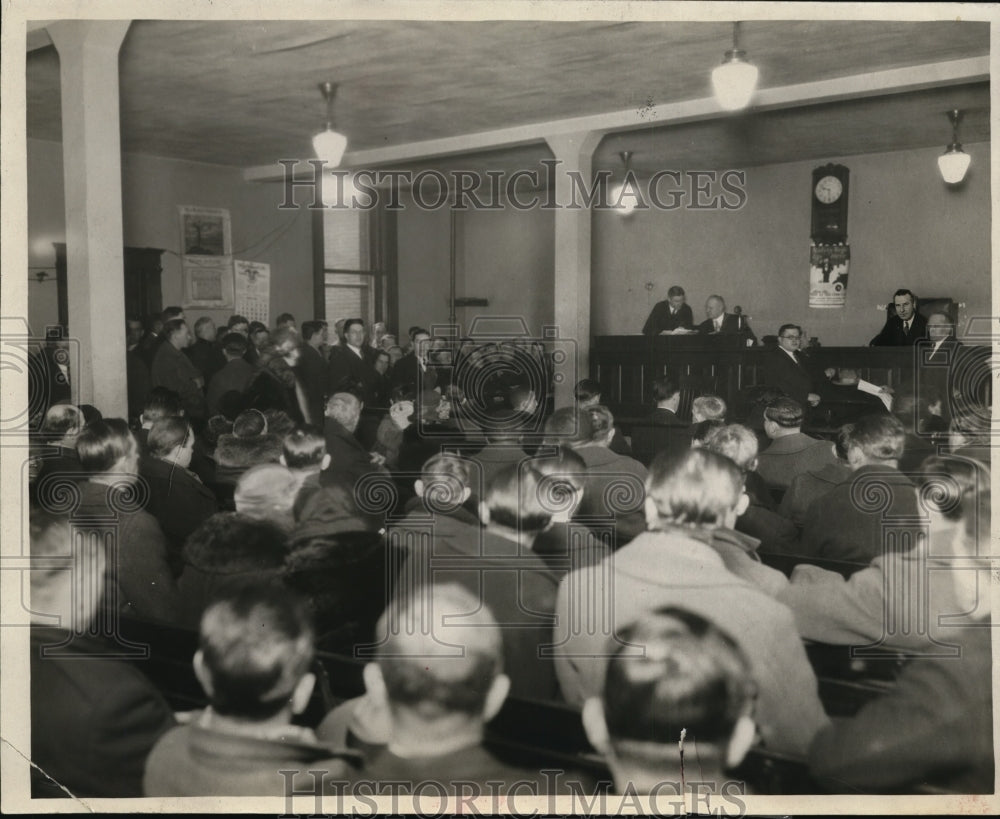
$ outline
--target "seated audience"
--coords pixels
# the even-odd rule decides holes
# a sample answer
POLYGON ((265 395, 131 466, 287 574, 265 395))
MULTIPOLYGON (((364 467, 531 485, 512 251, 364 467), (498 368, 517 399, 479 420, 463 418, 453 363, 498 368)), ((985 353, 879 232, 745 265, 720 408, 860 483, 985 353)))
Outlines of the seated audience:
POLYGON ((804 415, 802 405, 790 398, 778 398, 771 402, 764 411, 764 431, 771 443, 758 454, 758 471, 770 487, 780 490, 786 490, 795 476, 824 466, 835 461, 832 443, 813 438, 801 432, 804 415))
POLYGON ((363 404, 354 394, 339 391, 328 398, 323 431, 330 460, 329 466, 320 473, 320 484, 326 486, 337 483, 353 488, 359 479, 369 474, 382 471, 381 464, 383 457, 366 451, 354 434, 360 420, 363 404))
MULTIPOLYGON (((951 571, 934 572, 943 585, 950 585, 955 606, 942 611, 964 614, 940 630, 940 639, 958 652, 927 651, 930 656, 914 656, 902 670, 893 689, 864 705, 853 718, 835 721, 818 732, 809 751, 811 773, 834 792, 905 792, 928 785, 960 793, 993 793, 994 783, 994 758, 991 644, 988 592, 976 578, 989 575, 989 474, 973 461, 946 457, 926 460, 922 472, 935 489, 923 495, 930 518, 933 555, 952 560, 951 571)), ((852 601, 868 598, 873 615, 875 601, 883 585, 873 577, 867 596, 858 587, 852 601)), ((932 605, 929 616, 933 619, 939 610, 932 605)))
POLYGON ((294 525, 293 508, 300 486, 299 479, 291 471, 281 464, 259 464, 245 471, 240 477, 234 492, 234 501, 237 512, 257 520, 268 520, 286 531, 291 531, 294 525))
POLYGON ((214 455, 217 465, 216 475, 219 482, 235 484, 246 470, 258 464, 279 462, 282 452, 282 438, 269 430, 268 422, 264 414, 256 409, 249 409, 239 414, 234 422, 232 432, 219 435, 214 455))
POLYGON ((472 500, 472 486, 479 486, 478 465, 471 459, 452 453, 440 452, 427 460, 421 468, 420 477, 414 483, 415 496, 404 505, 404 517, 386 526, 388 541, 404 550, 414 549, 427 532, 427 522, 431 524, 435 543, 455 538, 467 539, 473 534, 478 536, 479 522, 477 500, 472 500))
POLYGON ((206 398, 208 416, 212 417, 224 411, 223 400, 230 392, 242 396, 254 375, 254 368, 244 358, 247 348, 247 339, 237 332, 229 332, 222 338, 221 347, 226 362, 212 377, 208 383, 206 398))
POLYGON ((647 467, 659 453, 664 451, 677 452, 690 448, 690 426, 678 417, 677 412, 680 400, 680 392, 676 382, 665 376, 653 380, 652 392, 656 407, 651 414, 635 425, 632 431, 632 448, 634 457, 647 467))
POLYGON ((899 470, 907 474, 916 471, 927 457, 938 454, 938 447, 929 435, 920 434, 920 429, 923 419, 928 413, 925 399, 906 394, 894 396, 892 414, 902 425, 905 435, 903 453, 899 460, 899 470))
POLYGON ((480 465, 480 470, 482 485, 474 488, 474 494, 478 497, 482 496, 484 488, 495 475, 506 466, 520 463, 531 458, 522 447, 523 433, 517 418, 511 416, 511 411, 501 408, 492 408, 486 411, 486 417, 483 421, 483 431, 487 444, 471 457, 480 465))
POLYGON ((690 426, 691 441, 691 447, 696 448, 703 447, 712 433, 716 430, 726 426, 725 421, 714 419, 709 419, 694 423, 690 426))
POLYGON ((583 722, 591 743, 603 754, 612 771, 617 792, 660 793, 666 781, 685 788, 682 799, 687 805, 689 786, 694 806, 708 795, 720 797, 722 784, 733 782, 729 771, 739 765, 756 738, 753 717, 754 690, 752 666, 735 641, 706 618, 684 609, 667 607, 652 612, 622 629, 622 638, 628 645, 645 647, 643 655, 635 656, 620 646, 609 661, 602 694, 588 699, 583 708, 583 722), (688 767, 697 762, 697 777, 693 778, 688 767))
POLYGON ((818 698, 816 678, 808 661, 791 612, 758 587, 727 569, 723 558, 710 544, 711 530, 725 523, 739 503, 743 478, 730 459, 699 449, 690 449, 678 455, 657 457, 647 482, 645 506, 649 530, 599 564, 571 572, 560 584, 555 634, 556 665, 563 694, 568 702, 581 704, 589 697, 598 696, 604 683, 609 655, 622 646, 621 627, 662 606, 678 606, 700 615, 732 636, 750 661, 758 696, 758 723, 765 747, 777 751, 802 755, 817 730, 828 721, 818 698))
POLYGON ((155 518, 141 508, 143 496, 149 491, 139 484, 138 468, 139 454, 137 446, 125 420, 111 418, 87 426, 77 438, 77 450, 83 471, 87 473, 87 481, 80 485, 80 499, 75 514, 79 521, 78 526, 91 536, 113 540, 117 565, 108 564, 106 590, 109 606, 115 601, 122 612, 154 620, 171 620, 177 601, 173 570, 170 563, 168 541, 155 518))
POLYGON ((320 487, 320 473, 329 467, 331 459, 326 450, 326 442, 322 433, 313 426, 299 426, 283 438, 280 463, 291 471, 297 482, 297 492, 314 490, 320 487))
POLYGON ((825 425, 837 427, 856 420, 863 415, 885 413, 887 407, 878 396, 859 389, 860 377, 856 368, 841 367, 833 371, 833 377, 820 385, 819 389, 822 396, 823 409, 821 414, 825 425))
POLYGON ((691 407, 692 419, 692 424, 696 424, 708 420, 718 420, 724 422, 726 417, 727 409, 725 401, 720 397, 713 395, 703 395, 695 398, 692 403, 691 407))
POLYGON ((807 510, 812 503, 825 495, 836 486, 849 478, 852 472, 847 460, 847 445, 848 433, 846 427, 842 427, 838 433, 834 446, 836 461, 796 476, 784 494, 777 510, 780 515, 792 521, 799 529, 803 526, 807 510))
POLYGON ((919 538, 910 550, 887 551, 872 560, 871 565, 852 574, 847 581, 837 572, 810 565, 798 565, 792 573, 792 582, 779 596, 794 612, 801 634, 808 639, 835 644, 883 646, 886 650, 921 652, 954 642, 950 638, 961 634, 949 620, 960 614, 973 612, 986 601, 973 599, 969 608, 962 608, 966 600, 957 597, 953 574, 971 578, 974 592, 976 571, 985 565, 969 560, 963 570, 962 559, 987 555, 989 478, 982 465, 973 460, 951 456, 931 456, 921 468, 919 503, 929 519, 927 534, 919 538))
POLYGON ((67 519, 33 508, 30 514, 30 552, 34 561, 30 573, 31 608, 30 651, 31 784, 33 797, 140 797, 145 759, 158 738, 176 724, 172 710, 154 685, 132 664, 117 655, 118 647, 101 633, 98 621, 107 570, 106 555, 114 554, 91 541, 74 539, 67 519))
POLYGON ((551 515, 551 524, 537 535, 531 549, 542 557, 551 571, 560 579, 571 569, 603 560, 612 548, 585 524, 572 521, 585 494, 587 474, 586 463, 578 453, 567 447, 559 447, 555 454, 538 456, 530 461, 530 467, 540 475, 539 492, 544 507, 551 515))
POLYGON ((867 564, 887 550, 908 550, 916 541, 919 531, 916 498, 912 482, 898 470, 898 461, 902 454, 905 436, 901 424, 891 415, 864 416, 846 429, 846 447, 848 464, 852 470, 850 477, 808 507, 803 523, 802 537, 795 553, 806 559, 821 559, 843 562, 845 573, 867 564))
POLYGON ((288 533, 272 522, 233 512, 220 512, 205 521, 188 537, 183 550, 184 566, 178 584, 181 600, 174 618, 175 625, 196 629, 203 612, 214 599, 250 586, 281 584, 284 563, 288 552, 288 533))
POLYGON ((185 538, 207 518, 219 511, 216 497, 189 468, 196 438, 186 419, 174 417, 155 422, 147 438, 147 455, 140 458, 138 467, 140 476, 148 483, 148 496, 144 509, 155 517, 168 540, 170 563, 178 575, 182 566, 181 554, 185 538))
MULTIPOLYGON (((395 536, 389 528, 390 543, 398 543, 399 534, 406 534, 409 556, 400 573, 400 592, 409 594, 412 585, 424 579, 433 584, 456 582, 479 595, 495 614, 503 632, 505 664, 510 670, 514 695, 539 699, 557 699, 558 689, 551 659, 540 656, 540 647, 551 642, 557 579, 548 569, 544 560, 530 549, 535 537, 549 524, 550 514, 542 505, 538 495, 539 475, 529 468, 507 466, 494 477, 478 507, 482 526, 464 523, 459 514, 436 514, 429 526, 425 516, 408 517, 401 532, 395 536), (470 558, 477 562, 474 568, 467 563, 470 558)), ((469 487, 460 490, 461 459, 442 454, 438 463, 433 483, 419 490, 428 509, 458 509, 469 487)))
MULTIPOLYGON (((574 386, 574 394, 578 408, 583 409, 602 404, 602 387, 597 381, 590 379, 583 379, 574 386)), ((622 430, 616 424, 609 447, 612 451, 622 455, 633 456, 631 447, 622 430)))
POLYGON ((359 511, 351 493, 338 485, 319 489, 298 499, 295 507, 296 523, 284 569, 285 583, 306 597, 312 611, 317 632, 317 644, 325 650, 352 654, 357 643, 368 643, 373 640, 374 625, 390 598, 398 558, 371 521, 359 511))
POLYGON ((306 710, 316 681, 310 670, 314 655, 313 632, 304 604, 282 589, 250 587, 219 599, 206 610, 200 622, 200 645, 193 662, 195 673, 209 699, 209 706, 185 723, 162 736, 149 755, 142 787, 146 796, 280 796, 315 787, 314 771, 324 771, 323 781, 343 780, 350 767, 348 754, 338 753, 320 743, 311 729, 291 724, 294 716, 306 710))
MULTIPOLYGON (((612 452, 608 446, 614 430, 614 420, 610 410, 600 404, 585 410, 589 419, 590 438, 572 445, 587 465, 587 486, 578 513, 580 517, 606 517, 610 515, 614 518, 616 545, 621 546, 645 529, 642 511, 642 488, 647 476, 646 467, 635 459, 612 452)), ((556 419, 557 412, 549 420, 556 419)), ((587 432, 585 425, 580 431, 587 432)))
POLYGON ((758 548, 766 552, 771 544, 794 542, 797 533, 793 525, 773 512, 756 499, 761 495, 766 495, 766 488, 754 484, 751 478, 760 478, 755 474, 757 442, 752 430, 734 423, 714 430, 702 449, 727 457, 739 469, 743 480, 743 488, 736 506, 719 525, 711 530, 711 544, 722 556, 727 568, 735 574, 754 583, 770 594, 775 594, 787 585, 787 580, 782 573, 763 564, 758 554, 758 548))
MULTIPOLYGON (((508 633, 477 595, 456 584, 439 583, 392 602, 376 626, 380 640, 375 661, 365 666, 364 677, 369 711, 376 716, 382 747, 375 748, 367 757, 355 780, 376 782, 376 793, 387 782, 419 783, 433 780, 447 794, 461 793, 472 784, 486 792, 505 794, 507 783, 533 782, 537 793, 545 793, 547 784, 539 771, 501 760, 484 747, 485 726, 499 711, 511 688, 503 642, 508 633), (403 628, 405 622, 416 622, 416 628, 403 628), (464 615, 458 620, 451 619, 457 612, 464 615)), ((331 726, 322 724, 317 732, 322 738, 331 726)))
POLYGON ((991 465, 992 431, 989 406, 969 407, 954 414, 950 427, 949 444, 953 454, 976 459, 987 466, 991 465))
POLYGON ((45 445, 32 447, 29 465, 30 496, 33 502, 41 503, 47 509, 55 500, 51 491, 59 492, 58 487, 48 485, 53 481, 59 482, 76 477, 80 480, 85 479, 76 450, 76 441, 85 424, 83 414, 79 408, 70 404, 55 404, 47 410, 40 431, 45 445))
POLYGON ((184 319, 172 319, 164 324, 163 333, 164 341, 158 346, 151 368, 151 383, 153 387, 164 387, 177 393, 180 397, 181 403, 186 415, 197 423, 205 419, 207 411, 204 394, 205 379, 201 373, 182 351, 189 346, 192 340, 189 328, 184 319))

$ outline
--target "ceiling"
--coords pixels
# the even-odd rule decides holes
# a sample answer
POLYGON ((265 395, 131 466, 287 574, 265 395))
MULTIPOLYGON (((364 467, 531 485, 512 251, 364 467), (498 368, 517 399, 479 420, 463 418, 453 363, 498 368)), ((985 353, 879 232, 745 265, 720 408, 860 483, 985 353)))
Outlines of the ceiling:
MULTIPOLYGON (((120 60, 122 140, 125 151, 242 167, 272 164, 279 158, 312 156, 310 137, 321 128, 326 112, 316 84, 329 79, 340 84, 335 111, 337 127, 348 135, 352 152, 552 120, 640 108, 710 96, 709 72, 731 45, 732 26, 724 22, 583 22, 277 21, 207 22, 134 20, 122 47, 120 60)), ((875 98, 740 115, 685 125, 651 127, 606 136, 595 157, 595 167, 619 168, 618 150, 634 150, 633 166, 640 172, 666 167, 720 167, 945 145, 951 134, 943 112, 952 106, 970 110, 962 127, 963 142, 989 141, 989 88, 987 82, 875 98)), ((761 89, 990 54, 987 22, 751 21, 741 25, 741 46, 760 69, 761 89)), ((30 138, 61 139, 58 54, 49 46, 27 53, 27 128, 30 138)), ((516 167, 552 155, 542 143, 463 158, 463 167, 516 167)), ((447 160, 408 165, 448 167, 447 160)))

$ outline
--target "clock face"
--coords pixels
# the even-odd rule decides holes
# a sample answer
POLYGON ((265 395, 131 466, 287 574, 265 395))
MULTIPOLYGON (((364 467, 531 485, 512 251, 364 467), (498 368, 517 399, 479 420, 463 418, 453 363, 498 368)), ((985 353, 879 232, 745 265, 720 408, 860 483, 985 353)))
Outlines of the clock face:
POLYGON ((843 188, 841 181, 837 177, 830 175, 826 175, 817 182, 814 192, 817 199, 824 204, 830 204, 836 202, 842 194, 843 188))

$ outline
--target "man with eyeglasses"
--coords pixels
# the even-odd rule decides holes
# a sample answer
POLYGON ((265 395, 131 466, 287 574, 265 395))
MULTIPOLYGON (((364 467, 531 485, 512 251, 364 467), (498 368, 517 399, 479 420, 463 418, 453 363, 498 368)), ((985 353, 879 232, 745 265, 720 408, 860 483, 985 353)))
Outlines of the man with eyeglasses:
POLYGON ((801 327, 794 324, 783 324, 778 331, 778 346, 765 352, 763 359, 763 384, 780 389, 787 395, 802 405, 817 406, 821 400, 814 388, 812 377, 800 353, 803 337, 801 327))

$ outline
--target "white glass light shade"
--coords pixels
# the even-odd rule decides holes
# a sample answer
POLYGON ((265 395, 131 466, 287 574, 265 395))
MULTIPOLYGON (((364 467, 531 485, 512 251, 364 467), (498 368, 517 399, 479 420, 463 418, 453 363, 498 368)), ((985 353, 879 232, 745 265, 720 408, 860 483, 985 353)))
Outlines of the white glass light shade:
POLYGON ((957 184, 963 180, 971 162, 971 157, 961 149, 961 146, 951 145, 945 153, 938 157, 938 163, 940 172, 944 181, 949 184, 957 184))
POLYGON ((347 145, 347 137, 328 128, 326 130, 317 134, 313 138, 313 145, 316 156, 327 163, 327 167, 334 168, 339 166, 347 145))
POLYGON ((712 82, 716 100, 724 110, 740 110, 748 105, 756 87, 759 72, 757 67, 741 58, 742 53, 727 52, 725 61, 712 71, 712 82))
POLYGON ((641 200, 633 182, 614 184, 610 190, 610 196, 609 203, 615 208, 617 212, 624 216, 630 215, 636 208, 641 200))

